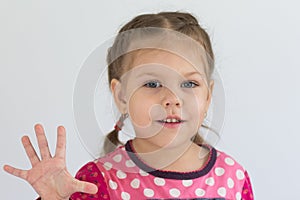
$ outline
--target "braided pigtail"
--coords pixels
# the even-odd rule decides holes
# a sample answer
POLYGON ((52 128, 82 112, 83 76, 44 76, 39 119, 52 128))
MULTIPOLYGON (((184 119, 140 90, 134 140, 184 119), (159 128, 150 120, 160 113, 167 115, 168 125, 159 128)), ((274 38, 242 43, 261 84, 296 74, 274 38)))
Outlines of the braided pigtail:
POLYGON ((106 137, 104 143, 104 150, 105 154, 106 154, 113 151, 116 147, 123 144, 119 139, 119 132, 122 128, 124 125, 124 121, 128 116, 127 112, 126 114, 122 114, 114 127, 114 130, 109 133, 106 137))

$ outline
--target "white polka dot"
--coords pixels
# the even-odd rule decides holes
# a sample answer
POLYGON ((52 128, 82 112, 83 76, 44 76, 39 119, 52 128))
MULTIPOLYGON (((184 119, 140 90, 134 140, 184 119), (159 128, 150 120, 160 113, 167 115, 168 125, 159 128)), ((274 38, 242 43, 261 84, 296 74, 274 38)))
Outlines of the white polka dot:
POLYGON ((150 175, 146 172, 140 169, 139 172, 141 176, 147 176, 150 175))
POLYGON ((241 194, 242 193, 238 192, 236 194, 236 200, 241 200, 242 196, 241 198, 241 194))
POLYGON ((110 188, 114 190, 117 189, 118 186, 117 183, 111 180, 109 180, 109 184, 110 188))
POLYGON ((233 179, 229 178, 227 180, 227 184, 229 188, 233 188, 234 187, 234 183, 233 179))
POLYGON ((131 160, 127 160, 125 163, 126 166, 128 167, 132 167, 136 166, 134 162, 131 160))
POLYGON ((220 155, 220 152, 217 152, 217 157, 221 156, 220 155))
POLYGON ((164 186, 165 184, 165 180, 162 178, 157 177, 155 178, 154 179, 154 183, 158 186, 164 186))
POLYGON ((136 189, 139 188, 140 184, 140 180, 136 178, 132 180, 130 184, 132 188, 136 189))
POLYGON ((122 192, 121 195, 122 200, 130 200, 130 194, 126 192, 122 192))
POLYGON ((105 174, 104 171, 103 173, 102 171, 101 173, 104 178, 105 174))
POLYGON ((214 178, 212 177, 208 178, 205 180, 205 182, 206 184, 210 186, 213 186, 215 183, 214 178))
POLYGON ((170 195, 173 197, 179 197, 180 195, 180 191, 178 189, 174 188, 173 188, 169 190, 170 195))
POLYGON ((233 166, 235 164, 234 160, 228 157, 225 158, 225 163, 230 166, 233 166))
POLYGON ((199 188, 198 187, 195 191, 195 194, 199 197, 201 197, 205 195, 205 191, 203 189, 199 188))
POLYGON ((236 172, 236 176, 238 180, 243 180, 245 177, 244 172, 242 170, 238 169, 236 172))
POLYGON ((120 162, 122 159, 122 155, 120 154, 118 154, 114 156, 113 159, 115 162, 120 162))
POLYGON ((182 180, 182 185, 186 187, 188 187, 192 185, 193 184, 193 180, 182 180))
POLYGON ((144 189, 144 195, 147 197, 153 197, 154 195, 154 191, 151 189, 148 188, 144 189))
POLYGON ((215 174, 218 176, 222 176, 225 172, 224 168, 218 167, 216 168, 215 169, 215 174))
POLYGON ((226 195, 226 188, 224 187, 220 187, 217 191, 217 192, 221 197, 225 197, 226 195))
POLYGON ((122 172, 124 171, 118 170, 116 174, 119 179, 123 179, 127 177, 126 173, 122 172))
POLYGON ((105 162, 103 165, 103 166, 106 170, 110 170, 112 168, 112 164, 109 162, 105 162))

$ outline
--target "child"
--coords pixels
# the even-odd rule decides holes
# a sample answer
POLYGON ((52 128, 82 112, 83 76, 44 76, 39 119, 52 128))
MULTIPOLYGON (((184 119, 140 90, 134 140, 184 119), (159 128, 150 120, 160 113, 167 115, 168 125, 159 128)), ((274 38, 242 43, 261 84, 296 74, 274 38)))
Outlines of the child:
POLYGON ((100 158, 83 166, 78 172, 75 179, 68 173, 65 163, 65 130, 63 126, 58 127, 57 145, 54 158, 50 155, 46 138, 41 125, 36 125, 35 130, 41 154, 40 161, 28 137, 24 136, 22 141, 32 165, 32 170, 21 170, 7 165, 3 168, 9 173, 27 180, 37 192, 43 200, 70 199, 74 200, 87 199, 213 199, 221 200, 226 199, 251 200, 253 196, 249 177, 246 171, 231 157, 208 144, 204 140, 198 133, 205 117, 210 104, 214 82, 210 79, 214 68, 214 57, 209 37, 191 14, 178 12, 163 12, 156 14, 146 14, 138 16, 122 27, 107 55, 108 69, 108 76, 113 97, 121 115, 112 132, 108 134, 104 147, 107 154, 100 158), (123 144, 119 141, 118 133, 121 129, 126 118, 130 119, 135 132, 135 138, 123 144))

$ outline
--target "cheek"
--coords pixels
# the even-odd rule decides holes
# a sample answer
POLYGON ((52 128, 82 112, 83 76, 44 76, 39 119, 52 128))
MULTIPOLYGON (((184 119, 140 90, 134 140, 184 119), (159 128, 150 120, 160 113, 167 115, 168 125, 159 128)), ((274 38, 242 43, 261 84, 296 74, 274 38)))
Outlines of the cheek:
POLYGON ((205 92, 201 91, 195 91, 197 92, 185 93, 184 98, 184 106, 185 106, 190 110, 194 110, 194 112, 198 111, 198 112, 204 109, 206 105, 207 102, 206 97, 207 93, 206 95, 205 92))
POLYGON ((134 94, 130 97, 128 105, 128 111, 131 118, 131 120, 134 126, 145 127, 149 126, 151 122, 151 114, 150 116, 151 107, 153 104, 149 99, 144 97, 142 94, 134 94))
POLYGON ((197 124, 197 126, 201 125, 203 121, 203 116, 205 112, 206 104, 206 98, 202 95, 204 94, 200 94, 196 95, 193 95, 187 96, 184 104, 184 110, 189 113, 191 118, 189 119, 194 123, 192 124, 197 124))
POLYGON ((198 100, 198 113, 197 111, 198 116, 197 116, 199 120, 198 122, 198 126, 200 129, 200 127, 203 123, 204 117, 205 117, 204 115, 206 111, 206 105, 207 103, 206 98, 202 98, 198 100))
POLYGON ((128 112, 130 116, 130 119, 135 131, 136 137, 141 138, 148 138, 156 135, 161 131, 162 127, 155 123, 153 120, 161 119, 165 116, 165 112, 163 112, 161 106, 155 103, 155 98, 149 98, 151 97, 146 98, 145 95, 139 94, 134 94, 136 95, 132 95, 128 104, 128 112))

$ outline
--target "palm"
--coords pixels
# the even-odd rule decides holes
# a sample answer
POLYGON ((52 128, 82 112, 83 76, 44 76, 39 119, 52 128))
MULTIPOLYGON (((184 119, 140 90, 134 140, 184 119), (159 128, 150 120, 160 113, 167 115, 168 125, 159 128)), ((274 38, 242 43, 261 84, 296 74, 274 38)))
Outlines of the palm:
POLYGON ((60 158, 51 158, 43 160, 35 165, 34 165, 32 169, 28 171, 27 175, 25 178, 41 196, 53 196, 52 200, 56 198, 53 197, 64 198, 68 198, 71 194, 71 189, 67 186, 71 184, 65 184, 73 180, 72 176, 68 173, 66 169, 64 160, 60 158))
POLYGON ((40 160, 29 139, 26 135, 22 138, 22 142, 31 163, 33 167, 29 170, 24 170, 18 169, 7 165, 3 167, 7 172, 23 179, 29 182, 39 195, 45 200, 50 199, 54 200, 57 199, 68 199, 72 193, 77 192, 95 193, 97 190, 96 186, 90 183, 84 182, 79 181, 73 178, 69 173, 66 168, 65 159, 65 147, 66 141, 65 129, 62 127, 58 127, 57 140, 57 144, 56 149, 55 156, 52 157, 49 150, 47 140, 44 133, 43 127, 40 125, 36 125, 35 130, 38 141, 39 148, 41 153, 41 160, 40 160))

